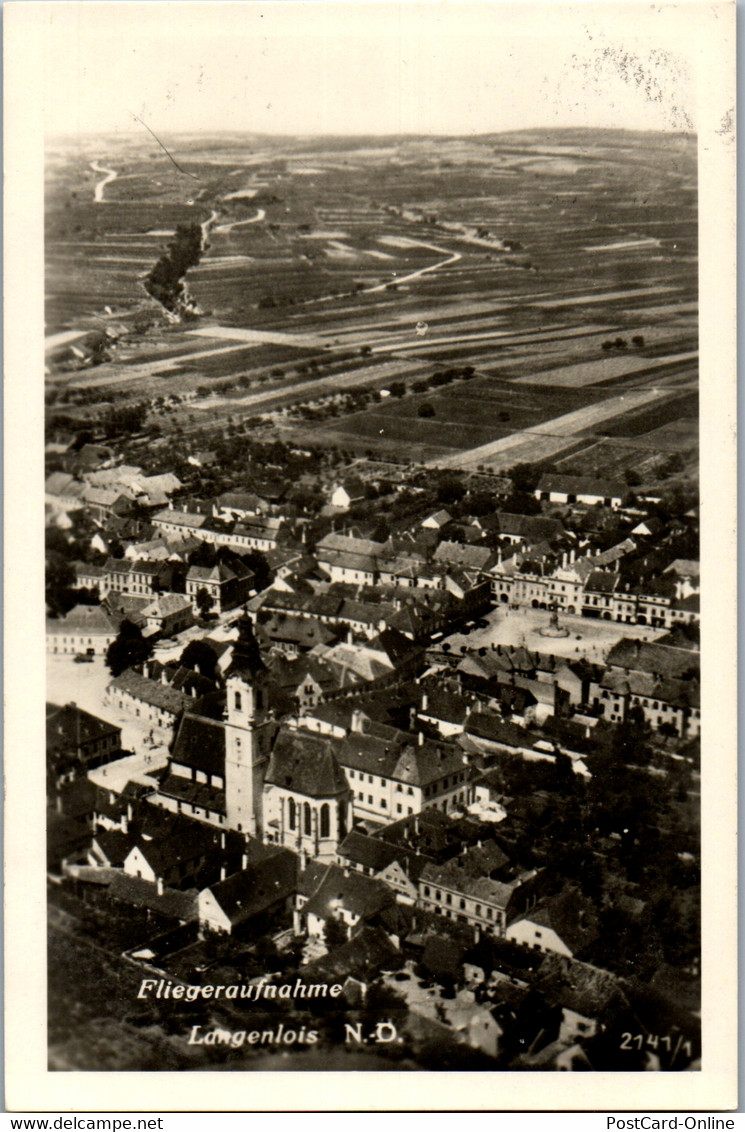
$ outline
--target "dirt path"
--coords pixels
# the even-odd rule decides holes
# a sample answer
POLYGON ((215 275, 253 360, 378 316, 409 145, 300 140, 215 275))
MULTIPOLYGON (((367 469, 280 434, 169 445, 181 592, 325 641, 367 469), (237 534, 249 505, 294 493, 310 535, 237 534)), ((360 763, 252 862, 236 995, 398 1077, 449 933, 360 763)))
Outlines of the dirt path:
POLYGON ((104 191, 106 186, 117 178, 119 172, 102 166, 97 162, 92 162, 89 167, 96 172, 106 174, 104 178, 95 184, 94 197, 94 203, 104 203, 104 191))

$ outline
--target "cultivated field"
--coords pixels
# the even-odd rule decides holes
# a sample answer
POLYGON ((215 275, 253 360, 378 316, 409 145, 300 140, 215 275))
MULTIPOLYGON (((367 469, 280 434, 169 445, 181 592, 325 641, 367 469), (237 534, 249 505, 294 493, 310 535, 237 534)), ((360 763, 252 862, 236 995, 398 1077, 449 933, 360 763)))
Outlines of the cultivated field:
MULTIPOLYGON (((189 176, 181 175, 141 137, 93 140, 74 152, 50 147, 47 166, 47 333, 96 328, 109 332, 108 359, 89 369, 49 367, 59 409, 109 397, 174 401, 160 429, 202 430, 261 413, 282 437, 450 466, 504 468, 519 461, 570 461, 577 466, 635 451, 644 465, 662 426, 689 417, 697 382, 697 214, 695 138, 685 136, 557 130, 467 139, 298 139, 173 137, 167 141, 189 176), (144 288, 144 278, 168 245, 178 224, 202 225, 203 255, 184 280, 199 313, 188 322, 167 322, 144 288), (405 383, 404 395, 312 421, 276 410, 356 389, 381 389, 390 379, 405 383), (471 379, 422 390, 421 383, 447 367, 471 368, 471 379)), ((695 459, 695 437, 686 430, 686 451, 695 459)))

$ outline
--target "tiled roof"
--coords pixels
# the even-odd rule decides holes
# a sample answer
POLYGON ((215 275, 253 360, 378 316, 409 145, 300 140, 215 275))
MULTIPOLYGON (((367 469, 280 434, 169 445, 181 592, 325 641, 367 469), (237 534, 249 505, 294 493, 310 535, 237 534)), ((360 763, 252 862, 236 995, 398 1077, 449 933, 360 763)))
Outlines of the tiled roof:
POLYGON ((115 876, 110 885, 108 891, 111 896, 129 904, 140 907, 146 907, 163 915, 184 921, 191 921, 197 919, 197 895, 195 891, 185 892, 169 888, 165 889, 162 895, 158 894, 157 885, 143 879, 122 874, 115 876))
POLYGON ((62 747, 85 745, 110 736, 121 737, 121 728, 105 721, 85 711, 71 703, 47 712, 46 720, 47 742, 47 752, 62 747))
POLYGON ((109 690, 126 692, 136 699, 171 713, 176 714, 186 709, 192 702, 190 698, 183 693, 161 683, 149 679, 143 676, 134 669, 130 668, 126 670, 114 679, 108 686, 109 690))
POLYGON ((225 778, 225 727, 222 722, 190 712, 186 711, 181 719, 173 742, 171 758, 173 762, 225 778))
POLYGON ((191 603, 185 595, 176 593, 162 593, 149 605, 143 611, 143 615, 151 617, 156 617, 165 616, 191 608, 191 603))
POLYGON ((373 559, 378 555, 384 553, 385 544, 365 539, 340 534, 332 531, 317 543, 316 553, 319 560, 324 560, 325 553, 332 551, 350 555, 369 557, 373 559))
POLYGON ((590 592, 604 594, 611 594, 616 592, 620 587, 621 580, 619 575, 613 572, 598 570, 594 570, 589 576, 585 584, 585 591, 590 592))
POLYGON ((332 629, 327 625, 313 618, 284 614, 263 616, 260 613, 256 628, 257 640, 269 642, 285 642, 309 649, 321 644, 328 644, 338 639, 339 632, 332 629))
POLYGON ((176 774, 169 770, 159 784, 158 793, 164 796, 173 798, 181 802, 219 814, 226 814, 225 790, 205 783, 200 783, 176 774))
POLYGON ((209 887, 209 892, 233 925, 242 922, 271 908, 278 902, 295 894, 297 890, 298 858, 289 850, 279 848, 269 856, 209 887))
POLYGON ((323 920, 336 913, 337 908, 341 907, 362 919, 367 919, 395 900, 395 896, 387 886, 355 871, 346 871, 337 865, 328 865, 323 873, 317 886, 303 910, 307 913, 313 913, 323 920))
POLYGON ((446 563, 451 563, 461 566, 478 569, 487 569, 492 565, 495 555, 489 547, 475 546, 448 541, 443 541, 437 548, 434 556, 435 562, 446 563))
POLYGON ((159 522, 175 524, 189 528, 196 529, 201 528, 206 522, 207 516, 200 514, 181 511, 174 509, 167 508, 158 512, 153 516, 152 521, 157 524, 159 522))
POLYGON ((563 891, 552 896, 543 897, 532 909, 517 917, 512 923, 523 920, 553 930, 559 938, 572 952, 575 956, 582 953, 599 937, 598 918, 591 901, 585 898, 581 892, 573 889, 563 891))
POLYGON ((383 968, 396 969, 400 962, 400 954, 383 928, 364 925, 354 936, 340 947, 301 968, 298 976, 305 982, 342 982, 349 977, 362 981, 368 981, 377 976, 383 968))
POLYGON ((473 877, 456 861, 448 861, 443 865, 427 864, 420 875, 420 882, 438 885, 464 895, 481 900, 506 909, 514 893, 515 886, 485 877, 473 877))
POLYGON ((116 635, 118 628, 117 622, 101 606, 86 606, 80 605, 75 607, 64 617, 57 620, 47 620, 46 625, 47 635, 77 634, 102 635, 111 636, 116 635))
POLYGON ((354 863, 371 869, 375 872, 379 872, 404 854, 399 847, 370 836, 354 829, 346 837, 337 850, 339 856, 354 863))
POLYGON ((700 651, 684 649, 628 638, 624 638, 611 648, 607 658, 607 664, 611 667, 650 672, 655 674, 672 677, 678 677, 694 668, 700 668, 700 651))
POLYGON ((556 955, 546 955, 534 979, 534 987, 550 1005, 557 1005, 568 1008, 584 1017, 597 1018, 609 1007, 614 1000, 622 997, 619 985, 614 976, 606 971, 575 960, 556 955))
POLYGON ((334 740, 308 732, 281 729, 272 751, 264 782, 310 797, 333 797, 348 790, 347 779, 335 755, 334 740))

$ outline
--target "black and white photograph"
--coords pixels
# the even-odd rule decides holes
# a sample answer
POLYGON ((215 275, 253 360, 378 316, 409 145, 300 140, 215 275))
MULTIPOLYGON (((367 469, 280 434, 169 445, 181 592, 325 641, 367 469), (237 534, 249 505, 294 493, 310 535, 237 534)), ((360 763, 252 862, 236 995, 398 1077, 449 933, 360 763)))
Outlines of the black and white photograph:
POLYGON ((734 205, 734 106, 715 101, 733 67, 734 4, 486 2, 44 3, 33 26, 41 75, 38 333, 11 331, 28 356, 5 383, 25 384, 7 465, 36 467, 44 503, 11 473, 12 518, 22 513, 10 629, 20 621, 31 653, 5 650, 11 680, 35 679, 43 698, 12 707, 23 750, 5 747, 14 768, 12 834, 38 842, 33 859, 9 850, 42 901, 15 931, 43 948, 44 1086, 94 1097, 91 1075, 222 1073, 209 1106, 221 1107, 247 1073, 390 1073, 419 1090, 419 1107, 438 1079, 460 1075, 460 1107, 487 1096, 491 1073, 506 1089, 593 1073, 618 1097, 655 1079, 659 1109, 693 1095, 706 1070, 723 1071, 711 1108, 732 1098, 733 1001, 707 1026, 706 1006, 734 978, 734 892, 702 900, 707 884, 733 882, 736 706, 734 620, 734 211, 729 228, 709 202, 713 187, 734 205), (23 809, 25 766, 45 796, 23 809))

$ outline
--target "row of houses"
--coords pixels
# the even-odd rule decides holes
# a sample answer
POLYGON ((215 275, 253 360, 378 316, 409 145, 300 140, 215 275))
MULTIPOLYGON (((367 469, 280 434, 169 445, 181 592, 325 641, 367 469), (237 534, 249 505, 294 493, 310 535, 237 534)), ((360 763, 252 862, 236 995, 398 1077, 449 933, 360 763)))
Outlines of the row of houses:
POLYGON ((616 547, 579 558, 565 554, 559 558, 550 555, 532 556, 528 553, 517 553, 504 562, 500 561, 490 569, 492 597, 495 604, 550 610, 592 618, 670 629, 677 625, 698 624, 700 620, 699 563, 678 561, 671 562, 660 577, 635 582, 628 580, 620 568, 622 559, 636 550, 636 543, 628 538, 616 547))

